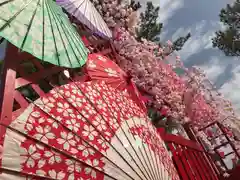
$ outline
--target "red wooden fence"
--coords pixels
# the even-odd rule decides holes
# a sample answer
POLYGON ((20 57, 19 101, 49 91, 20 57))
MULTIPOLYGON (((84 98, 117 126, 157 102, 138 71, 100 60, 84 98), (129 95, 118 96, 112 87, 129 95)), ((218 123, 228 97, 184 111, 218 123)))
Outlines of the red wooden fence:
POLYGON ((212 161, 211 158, 208 153, 207 154, 201 146, 201 145, 195 142, 176 135, 168 134, 161 128, 159 128, 158 131, 162 138, 164 140, 172 155, 173 160, 180 177, 183 180, 219 180, 219 173, 215 165, 212 161))
MULTIPOLYGON (((223 126, 223 125, 216 121, 201 129, 198 131, 203 131, 206 135, 208 130, 213 129, 214 127, 218 128, 219 132, 214 134, 213 132, 212 136, 207 135, 210 142, 217 139, 222 138, 223 141, 220 141, 220 144, 213 144, 214 149, 213 149, 215 153, 219 155, 221 163, 225 168, 227 171, 231 170, 226 164, 226 162, 224 162, 224 159, 228 159, 227 158, 232 156, 236 158, 236 162, 235 163, 240 159, 239 149, 236 148, 233 142, 234 141, 233 136, 234 135, 223 126), (223 148, 228 146, 231 152, 226 153, 225 154, 223 148), (221 152, 223 152, 224 154, 222 155, 218 154, 221 152)), ((233 168, 234 168, 236 164, 234 164, 232 165, 234 165, 233 168)))

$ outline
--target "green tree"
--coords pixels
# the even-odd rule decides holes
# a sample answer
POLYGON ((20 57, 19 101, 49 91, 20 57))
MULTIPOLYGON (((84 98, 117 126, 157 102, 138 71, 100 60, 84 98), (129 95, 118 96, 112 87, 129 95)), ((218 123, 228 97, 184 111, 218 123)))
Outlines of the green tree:
POLYGON ((133 0, 131 0, 130 7, 135 11, 136 11, 142 7, 140 3, 141 2, 137 2, 133 0))
MULTIPOLYGON (((138 31, 137 32, 137 36, 139 41, 142 38, 158 43, 161 47, 160 39, 160 35, 162 31, 163 25, 162 23, 158 22, 159 12, 160 8, 153 5, 152 2, 147 2, 147 6, 145 12, 141 13, 140 16, 140 26, 138 31)), ((172 50, 176 50, 177 51, 181 50, 186 41, 191 37, 191 34, 189 32, 187 35, 183 37, 179 37, 178 39, 173 42, 173 46, 172 50)))
POLYGON ((153 2, 147 2, 147 6, 145 12, 140 14, 140 21, 141 19, 140 27, 137 33, 138 39, 144 38, 151 41, 155 42, 159 42, 160 40, 159 36, 161 32, 163 25, 162 23, 158 23, 158 21, 159 7, 153 7, 155 6, 151 3, 153 2))
POLYGON ((181 50, 185 43, 186 41, 187 43, 187 41, 191 36, 191 35, 189 32, 186 36, 182 37, 180 37, 175 41, 173 43, 172 49, 177 51, 181 50))
POLYGON ((150 108, 148 108, 148 117, 150 118, 153 125, 158 128, 160 127, 164 128, 166 132, 171 133, 172 133, 172 131, 179 128, 181 126, 177 123, 178 122, 171 117, 169 116, 166 117, 160 114, 159 110, 156 109, 152 107, 150 108))
POLYGON ((240 54, 240 27, 240 0, 236 0, 232 5, 227 4, 226 8, 222 9, 219 16, 220 17, 220 21, 224 24, 225 28, 224 30, 217 31, 214 38, 212 39, 213 47, 217 47, 218 48, 224 52, 226 56, 239 56, 240 54))

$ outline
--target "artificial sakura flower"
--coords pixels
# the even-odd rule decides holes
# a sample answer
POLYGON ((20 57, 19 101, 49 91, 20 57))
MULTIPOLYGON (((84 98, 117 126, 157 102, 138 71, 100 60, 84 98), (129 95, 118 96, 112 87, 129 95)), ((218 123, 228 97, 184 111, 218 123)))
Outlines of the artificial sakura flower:
POLYGON ((25 161, 27 167, 29 168, 33 168, 38 160, 41 158, 41 154, 37 151, 37 149, 35 145, 30 145, 27 149, 23 148, 20 149, 24 152, 22 152, 22 156, 24 157, 24 161, 25 161))
POLYGON ((66 102, 60 103, 62 102, 58 102, 57 105, 56 109, 57 107, 57 112, 64 114, 63 115, 63 116, 68 117, 73 113, 73 111, 70 107, 70 105, 66 102))
POLYGON ((61 132, 60 135, 61 137, 57 139, 58 144, 60 144, 64 146, 62 147, 66 150, 68 150, 72 147, 70 146, 75 146, 76 144, 76 139, 75 141, 74 136, 70 131, 69 133, 63 132, 61 132))
POLYGON ((60 180, 64 179, 65 175, 67 175, 62 171, 57 172, 54 170, 49 170, 48 173, 51 178, 60 180))
POLYGON ((48 144, 48 140, 50 139, 51 140, 55 138, 55 134, 53 132, 52 134, 51 127, 47 125, 47 126, 44 127, 40 126, 36 127, 36 131, 38 132, 34 135, 35 138, 47 144, 48 144))
POLYGON ((76 119, 69 119, 71 120, 66 120, 67 127, 71 130, 73 130, 73 132, 78 132, 78 131, 80 127, 80 123, 77 122, 76 119))
POLYGON ((151 97, 154 108, 160 108, 164 105, 169 107, 168 115, 170 115, 182 123, 185 123, 191 121, 193 125, 199 128, 215 120, 219 121, 228 115, 233 115, 234 113, 233 108, 226 106, 229 104, 221 97, 217 95, 213 95, 214 87, 209 88, 209 81, 206 85, 206 77, 204 73, 200 71, 196 66, 188 69, 184 67, 182 62, 179 56, 175 56, 174 62, 170 61, 168 54, 172 53, 172 47, 173 43, 171 41, 167 41, 166 45, 159 47, 160 45, 142 38, 141 41, 137 41, 135 35, 135 31, 138 19, 137 16, 138 12, 135 12, 130 6, 119 4, 117 0, 92 0, 95 6, 109 27, 114 29, 114 39, 113 43, 119 55, 115 62, 126 72, 130 72, 136 84, 140 89, 142 91, 151 97), (196 96, 189 97, 187 102, 184 100, 184 96, 189 89, 196 90, 196 96), (175 73, 176 67, 183 70, 184 74, 180 77, 175 73), (205 91, 203 93, 199 91, 205 91))
POLYGON ((89 126, 85 124, 84 127, 84 129, 82 133, 83 133, 83 136, 85 136, 89 138, 89 140, 92 140, 90 141, 94 140, 95 136, 99 135, 98 134, 96 130, 95 132, 95 128, 93 126, 89 125, 89 126))

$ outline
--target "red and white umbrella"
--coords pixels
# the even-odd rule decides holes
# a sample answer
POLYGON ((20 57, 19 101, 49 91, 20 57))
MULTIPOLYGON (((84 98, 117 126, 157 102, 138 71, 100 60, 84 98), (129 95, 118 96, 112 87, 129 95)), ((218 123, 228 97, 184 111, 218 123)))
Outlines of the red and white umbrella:
POLYGON ((92 80, 103 80, 108 84, 109 84, 115 88, 119 89, 120 90, 124 90, 128 84, 128 75, 113 61, 107 57, 102 55, 98 53, 93 53, 95 54, 89 54, 88 57, 86 64, 86 72, 92 80))
POLYGON ((74 82, 60 87, 55 88, 45 95, 34 102, 16 119, 11 122, 8 120, 1 122, 2 129, 5 129, 4 139, 2 139, 0 174, 0 179, 9 180, 41 179, 76 180, 89 180, 87 179, 104 180, 116 179, 123 180, 140 180, 153 179, 164 180, 169 179, 178 180, 179 178, 163 142, 152 125, 144 112, 131 100, 129 95, 121 92, 102 82, 87 82, 85 83, 74 82))
POLYGON ((90 29, 94 32, 101 36, 107 37, 108 38, 112 38, 112 34, 111 30, 110 30, 100 14, 98 12, 94 6, 90 1, 91 0, 56 0, 57 4, 64 8, 67 12, 79 20, 80 22, 84 24, 90 29))
POLYGON ((102 55, 98 53, 93 53, 95 54, 89 54, 88 59, 86 63, 85 70, 86 73, 92 81, 105 81, 105 82, 113 87, 122 91, 127 91, 131 94, 132 98, 142 109, 146 110, 146 107, 142 97, 137 88, 135 84, 129 76, 113 61, 107 57, 102 55))

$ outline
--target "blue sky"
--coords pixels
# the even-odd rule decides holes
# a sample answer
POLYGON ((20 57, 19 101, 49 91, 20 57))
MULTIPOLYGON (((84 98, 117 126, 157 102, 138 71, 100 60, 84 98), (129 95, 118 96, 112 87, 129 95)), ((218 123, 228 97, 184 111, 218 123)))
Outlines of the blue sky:
MULTIPOLYGON (((179 36, 185 35, 190 31, 192 36, 179 53, 186 66, 190 66, 195 65, 203 69, 209 78, 226 98, 231 100, 239 112, 240 108, 240 58, 232 58, 226 57, 221 51, 212 48, 211 39, 214 35, 214 32, 222 28, 218 15, 221 9, 225 7, 227 3, 232 3, 233 0, 157 0, 152 0, 153 4, 160 6, 159 20, 163 23, 164 29, 161 37, 163 41, 170 40, 175 40, 179 36)), ((143 3, 147 2, 147 0, 139 0, 143 3)))
POLYGON ((0 61, 3 60, 5 53, 6 48, 5 50, 6 45, 6 41, 5 41, 1 44, 0 45, 0 61))

